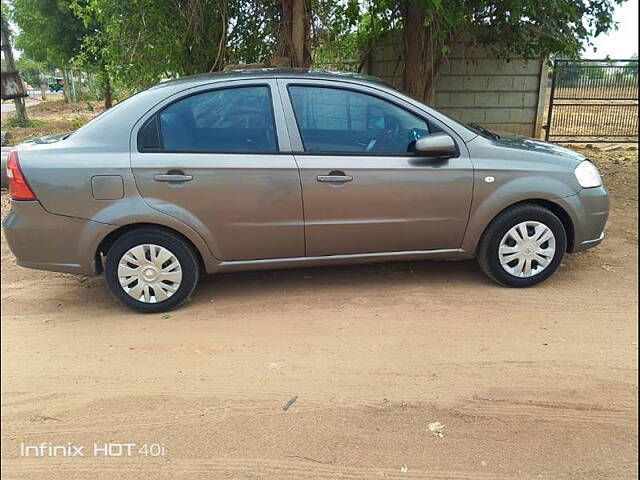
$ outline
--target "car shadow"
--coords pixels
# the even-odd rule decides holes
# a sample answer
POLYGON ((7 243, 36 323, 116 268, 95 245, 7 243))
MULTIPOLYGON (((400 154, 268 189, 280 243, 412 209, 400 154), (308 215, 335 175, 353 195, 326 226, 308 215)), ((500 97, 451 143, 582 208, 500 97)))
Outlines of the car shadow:
POLYGON ((496 285, 485 276, 473 260, 466 261, 423 261, 397 262, 315 267, 224 273, 203 276, 192 297, 192 301, 196 303, 204 299, 239 297, 245 296, 249 292, 253 294, 267 295, 271 292, 294 294, 298 291, 307 293, 309 288, 321 289, 325 295, 331 290, 338 292, 343 288, 358 286, 375 290, 392 285, 397 288, 405 286, 409 287, 418 285, 443 287, 448 284, 457 288, 468 286, 480 287, 496 285))

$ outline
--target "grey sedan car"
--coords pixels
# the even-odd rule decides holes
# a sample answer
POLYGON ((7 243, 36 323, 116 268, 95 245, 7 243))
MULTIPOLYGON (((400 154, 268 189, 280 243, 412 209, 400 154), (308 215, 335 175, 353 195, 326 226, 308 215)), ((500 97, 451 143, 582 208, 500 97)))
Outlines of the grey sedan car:
POLYGON ((37 140, 20 145, 7 159, 12 210, 3 222, 6 238, 20 266, 86 275, 105 274, 109 288, 121 302, 141 312, 167 311, 190 297, 201 273, 397 260, 477 258, 481 269, 493 280, 505 286, 526 287, 547 279, 556 270, 566 252, 577 252, 601 243, 608 214, 608 195, 595 166, 579 153, 538 140, 499 135, 474 125, 463 125, 370 77, 309 70, 280 70, 264 69, 200 75, 162 83, 122 101, 70 135, 37 140))

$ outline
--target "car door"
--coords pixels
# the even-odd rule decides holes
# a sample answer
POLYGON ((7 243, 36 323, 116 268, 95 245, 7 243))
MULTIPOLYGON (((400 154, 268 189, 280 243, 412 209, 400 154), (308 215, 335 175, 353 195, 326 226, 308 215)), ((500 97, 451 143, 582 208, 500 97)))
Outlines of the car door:
POLYGON ((429 158, 410 152, 412 142, 425 134, 444 131, 455 136, 447 127, 406 102, 381 90, 353 83, 315 80, 281 79, 279 85, 302 183, 305 224, 306 254, 310 256, 451 249, 460 247, 468 219, 473 185, 472 166, 463 142, 458 138, 459 151, 455 158, 441 159, 429 158))
POLYGON ((301 189, 297 166, 291 152, 275 80, 216 83, 174 96, 144 118, 132 134, 131 165, 139 192, 152 208, 179 219, 200 233, 216 258, 223 260, 246 260, 304 256, 304 238, 301 189))

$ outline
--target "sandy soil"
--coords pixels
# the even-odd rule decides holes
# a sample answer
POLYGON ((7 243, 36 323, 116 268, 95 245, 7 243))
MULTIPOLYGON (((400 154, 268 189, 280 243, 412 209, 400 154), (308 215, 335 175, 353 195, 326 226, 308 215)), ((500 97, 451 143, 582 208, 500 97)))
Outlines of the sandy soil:
POLYGON ((20 127, 12 127, 9 123, 9 118, 14 115, 11 111, 2 112, 3 130, 7 132, 7 144, 12 145, 17 144, 31 138, 52 134, 72 131, 77 129, 104 110, 103 103, 96 101, 84 101, 76 103, 67 104, 61 99, 52 99, 54 100, 41 101, 32 106, 27 105, 29 119, 33 122, 33 126, 24 128, 20 127))
POLYGON ((167 315, 140 316, 127 311, 108 295, 103 278, 87 279, 19 268, 2 240, 2 479, 323 479, 421 478, 438 479, 635 479, 637 466, 637 151, 622 150, 606 154, 590 149, 612 191, 612 214, 603 246, 566 258, 559 272, 543 286, 515 292, 489 283, 473 262, 428 262, 233 274, 204 279, 189 305, 167 315), (84 446, 84 457, 21 458, 19 446, 44 443, 84 446), (93 457, 94 442, 137 443, 131 457, 93 457), (146 456, 137 450, 154 442, 164 447, 164 455, 146 456), (433 421, 444 425, 442 439, 428 429, 433 421))

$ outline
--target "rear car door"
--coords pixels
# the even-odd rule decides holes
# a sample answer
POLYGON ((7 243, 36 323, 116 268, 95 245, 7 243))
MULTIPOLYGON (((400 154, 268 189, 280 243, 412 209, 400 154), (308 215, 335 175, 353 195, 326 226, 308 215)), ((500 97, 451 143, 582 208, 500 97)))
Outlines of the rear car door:
POLYGON ((193 89, 170 98, 139 122, 132 134, 131 163, 137 186, 145 201, 154 209, 179 219, 201 234, 216 258, 223 260, 246 260, 304 256, 304 237, 301 190, 299 175, 287 136, 275 79, 219 83, 193 89))
POLYGON ((306 252, 308 256, 425 250, 456 249, 460 247, 468 219, 473 185, 472 165, 463 142, 458 137, 459 152, 456 157, 440 160, 424 157, 411 152, 411 143, 425 134, 444 131, 455 137, 453 131, 408 103, 381 90, 358 84, 320 80, 280 79, 279 83, 295 156, 301 175, 305 221, 306 252))

